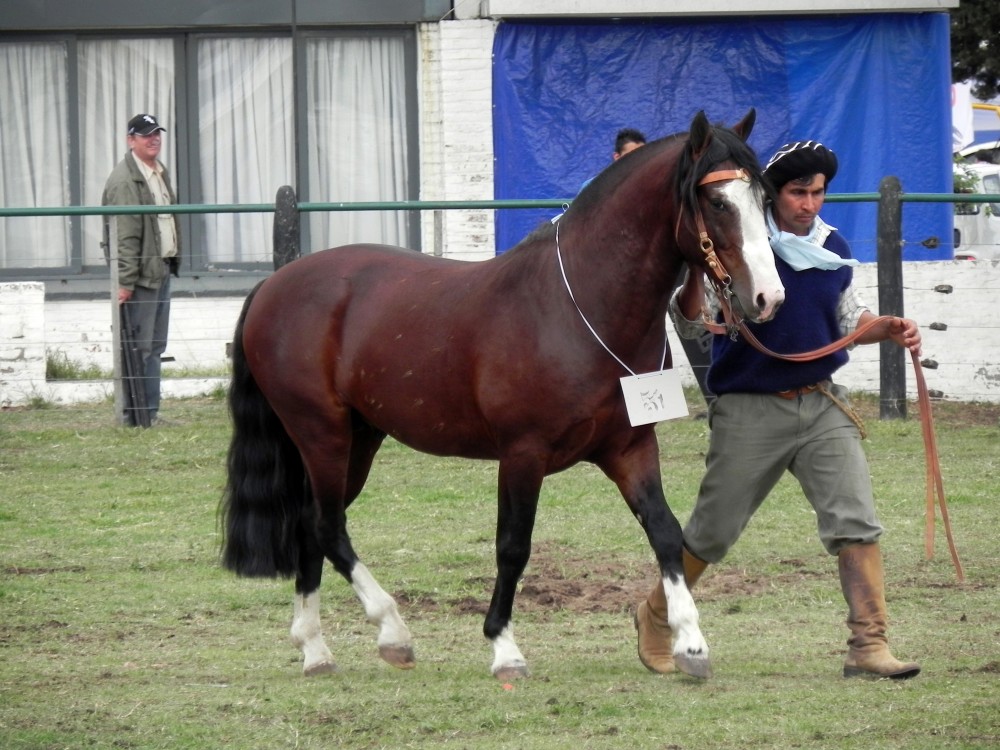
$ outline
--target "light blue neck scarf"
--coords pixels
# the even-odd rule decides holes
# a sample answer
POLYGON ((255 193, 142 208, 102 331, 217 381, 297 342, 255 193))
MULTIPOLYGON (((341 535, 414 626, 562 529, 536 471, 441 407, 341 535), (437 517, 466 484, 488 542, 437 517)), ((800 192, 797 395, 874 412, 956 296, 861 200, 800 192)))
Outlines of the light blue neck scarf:
POLYGON ((817 217, 814 221, 809 233, 805 238, 778 229, 770 206, 766 213, 766 221, 770 244, 774 252, 796 271, 814 268, 822 270, 835 270, 844 266, 857 266, 860 262, 852 258, 843 258, 821 246, 833 228, 826 225, 817 217))

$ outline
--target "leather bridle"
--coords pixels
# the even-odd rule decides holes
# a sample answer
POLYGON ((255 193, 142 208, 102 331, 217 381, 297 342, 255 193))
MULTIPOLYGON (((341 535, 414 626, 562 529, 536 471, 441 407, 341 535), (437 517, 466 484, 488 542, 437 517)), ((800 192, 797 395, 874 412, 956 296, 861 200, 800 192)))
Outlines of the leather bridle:
MULTIPOLYGON (((698 233, 699 246, 705 257, 705 263, 710 275, 710 279, 721 299, 725 299, 728 307, 732 296, 732 279, 714 250, 714 244, 708 234, 700 208, 696 204, 694 214, 695 223, 698 233)), ((748 183, 752 180, 746 169, 738 169, 718 170, 707 173, 698 183, 698 187, 719 182, 740 179, 748 183)), ((680 219, 678 216, 678 231, 680 219)))

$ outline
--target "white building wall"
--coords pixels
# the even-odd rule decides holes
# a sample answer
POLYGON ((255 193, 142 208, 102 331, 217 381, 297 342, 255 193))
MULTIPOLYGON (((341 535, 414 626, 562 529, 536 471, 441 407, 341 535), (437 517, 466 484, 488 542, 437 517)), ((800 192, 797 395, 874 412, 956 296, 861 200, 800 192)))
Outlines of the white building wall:
MULTIPOLYGON (((1000 327, 988 313, 1000 293, 1000 261, 904 262, 905 314, 920 323, 923 339, 923 359, 937 361, 937 369, 923 369, 928 388, 949 400, 1000 402, 1000 327), (951 287, 951 294, 937 290, 951 287)), ((57 403, 100 400, 113 393, 109 383, 45 382, 45 355, 57 352, 80 364, 95 364, 110 372, 112 365, 109 301, 44 301, 40 283, 0 283, 0 406, 19 406, 39 397, 57 403)), ((224 372, 228 366, 226 348, 231 339, 243 298, 176 298, 172 301, 171 334, 167 353, 177 361, 165 364, 164 392, 167 397, 208 393, 226 382, 222 379, 181 380, 168 376, 172 372, 214 368, 224 372)), ((877 393, 880 388, 879 346, 854 347, 850 363, 837 374, 836 380, 852 390, 877 393)), ((856 284, 865 299, 877 313, 877 265, 864 264, 855 270, 856 284)), ((685 386, 695 386, 693 374, 671 325, 666 327, 675 365, 685 386)), ((906 373, 908 396, 916 399, 916 387, 907 356, 906 373)))
POLYGON ((35 395, 31 390, 45 381, 46 367, 44 323, 45 319, 44 283, 39 282, 0 283, 0 407, 29 403, 35 395))
MULTIPOLYGON (((493 199, 492 50, 495 23, 487 20, 449 21, 422 27, 420 35, 421 53, 421 200, 469 201, 493 199)), ((463 209, 424 213, 422 227, 423 251, 463 260, 482 260, 494 256, 494 211, 485 209, 463 209)))
MULTIPOLYGON (((921 325, 923 359, 937 363, 936 369, 922 368, 928 388, 951 400, 1000 402, 1000 330, 995 317, 988 313, 990 302, 1000 296, 1000 261, 937 261, 903 263, 904 314, 921 325)), ((857 346, 851 351, 849 364, 836 376, 836 380, 852 390, 878 392, 880 375, 879 346, 857 346)), ((877 264, 864 264, 855 270, 855 282, 864 299, 877 314, 878 302, 877 264)), ((905 357, 908 394, 915 398, 916 387, 908 353, 905 357)))
MULTIPOLYGON (((46 382, 46 361, 48 357, 63 359, 82 369, 94 367, 109 374, 113 369, 112 307, 110 300, 44 300, 44 285, 40 282, 0 284, 0 408, 25 405, 37 399, 59 404, 98 401, 113 398, 114 390, 111 380, 46 382)), ((228 349, 244 298, 185 298, 172 299, 168 349, 165 355, 173 359, 164 363, 163 391, 166 398, 206 394, 225 384, 226 378, 214 373, 228 373, 228 349)))
MULTIPOLYGON (((443 118, 441 76, 441 24, 423 24, 418 27, 417 41, 418 47, 418 85, 419 117, 418 124, 419 138, 420 200, 445 200, 444 179, 445 172, 442 124, 443 118)), ((426 254, 440 253, 440 219, 436 225, 433 211, 421 212, 421 245, 426 254)))

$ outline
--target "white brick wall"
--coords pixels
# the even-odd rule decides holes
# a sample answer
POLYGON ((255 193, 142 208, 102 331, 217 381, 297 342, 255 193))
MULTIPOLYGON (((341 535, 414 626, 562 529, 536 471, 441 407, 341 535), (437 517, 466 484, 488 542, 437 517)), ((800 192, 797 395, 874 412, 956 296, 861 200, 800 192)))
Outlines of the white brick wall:
POLYGON ((32 391, 37 384, 45 380, 44 284, 40 282, 15 282, 0 284, 0 408, 29 402, 36 394, 32 391))
MULTIPOLYGON (((421 200, 445 200, 444 181, 444 150, 442 136, 442 93, 440 77, 441 44, 440 24, 423 24, 418 29, 419 65, 418 78, 420 109, 418 126, 419 130, 421 200)), ((436 238, 432 212, 421 212, 422 235, 421 239, 423 251, 429 254, 440 252, 440 238, 436 238)))
MULTIPOLYGON (((44 283, 0 283, 0 407, 24 405, 37 398, 56 403, 99 401, 114 396, 111 381, 46 382, 46 356, 60 355, 83 368, 94 366, 108 372, 113 370, 111 300, 83 301, 44 301, 44 283)), ((171 303, 170 337, 166 354, 176 361, 164 363, 164 397, 190 396, 208 393, 225 382, 225 378, 170 378, 170 372, 201 370, 228 371, 226 348, 230 341, 244 300, 240 298, 174 298, 171 303)))
MULTIPOLYGON (((164 364, 164 370, 223 369, 227 366, 226 345, 230 342, 244 298, 176 298, 171 299, 170 329, 167 354, 175 360, 164 364)), ((111 320, 112 311, 110 301, 57 301, 45 303, 44 350, 49 354, 59 353, 84 367, 93 365, 110 372, 113 358, 111 320)))
MULTIPOLYGON (((938 363, 937 369, 922 368, 928 389, 939 391, 947 400, 1000 402, 1000 325, 991 307, 1000 294, 1000 261, 904 262, 904 314, 919 324, 923 342, 921 360, 931 359, 938 363), (947 295, 934 289, 948 284, 954 290, 947 295), (948 330, 930 330, 931 323, 944 323, 948 330)), ((880 389, 880 346, 862 345, 851 350, 849 363, 836 374, 835 380, 853 391, 877 393, 880 389)), ((877 264, 863 264, 855 269, 855 282, 865 302, 878 314, 877 264)), ((694 385, 693 377, 680 343, 672 327, 668 325, 668 335, 675 365, 686 385, 694 385)), ((908 398, 916 399, 916 386, 909 354, 905 354, 905 365, 908 398)))
MULTIPOLYGON (((903 263, 904 315, 917 321, 921 328, 923 353, 921 359, 935 360, 937 369, 923 369, 928 389, 940 391, 948 400, 1000 402, 1000 325, 993 306, 1000 295, 1000 261, 943 261, 935 262, 903 263), (930 330, 931 323, 945 324, 946 330, 930 330), (952 293, 934 291, 941 286, 951 286, 952 293)), ((837 375, 837 380, 853 390, 878 392, 879 386, 879 346, 860 346, 851 351, 851 362, 837 375)), ((864 264, 855 271, 856 283, 867 303, 877 312, 878 292, 876 264, 864 264)), ((908 353, 905 357, 908 395, 915 398, 916 387, 908 353)))
MULTIPOLYGON (((492 200, 493 194, 492 84, 492 47, 495 25, 492 21, 473 20, 459 22, 449 21, 423 27, 420 34, 421 54, 421 199, 426 200, 492 200)), ((431 254, 437 246, 445 256, 464 260, 483 260, 495 255, 493 210, 447 210, 440 215, 440 235, 435 239, 433 215, 426 211, 423 218, 423 248, 431 254)))
MULTIPOLYGON (((904 263, 905 314, 920 323, 923 339, 923 358, 937 361, 937 369, 923 369, 928 386, 950 400, 1000 402, 1000 325, 992 308, 1000 294, 1000 261, 904 263), (954 290, 949 295, 934 289, 947 284, 954 290), (947 330, 931 330, 930 323, 943 323, 947 330)), ((57 402, 100 400, 112 393, 108 383, 54 385, 45 383, 45 352, 61 351, 72 361, 112 369, 109 301, 44 303, 41 283, 0 284, 0 406, 22 405, 36 396, 57 402)), ((207 367, 227 368, 226 345, 231 339, 243 298, 176 298, 172 300, 171 333, 167 353, 178 361, 166 364, 165 395, 190 395, 215 389, 219 379, 180 383, 168 377, 171 370, 207 367)), ((849 364, 835 378, 853 391, 879 392, 879 348, 873 345, 855 347, 849 364)), ((865 263, 856 270, 856 282, 864 298, 877 313, 877 266, 865 263)), ((672 325, 667 328, 675 365, 685 386, 696 384, 672 325)), ((916 398, 915 384, 907 356, 907 395, 916 398)))
POLYGON ((106 301, 52 301, 45 305, 45 354, 63 356, 84 368, 95 366, 110 370, 113 354, 112 327, 112 310, 110 298, 106 301))
POLYGON ((226 346, 231 342, 237 319, 244 301, 243 297, 237 298, 204 299, 190 298, 173 299, 171 305, 171 328, 167 353, 175 358, 175 362, 165 366, 169 369, 190 369, 200 367, 227 367, 226 346))

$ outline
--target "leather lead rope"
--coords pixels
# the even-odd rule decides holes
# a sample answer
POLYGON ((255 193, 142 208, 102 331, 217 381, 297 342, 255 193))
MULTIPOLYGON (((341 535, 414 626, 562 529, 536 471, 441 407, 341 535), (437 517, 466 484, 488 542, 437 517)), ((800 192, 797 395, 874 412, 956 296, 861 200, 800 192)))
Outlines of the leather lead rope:
MULTIPOLYGON (((935 517, 935 497, 939 506, 949 549, 959 583, 964 582, 964 572, 954 540, 943 487, 943 483, 934 429, 930 398, 920 363, 915 353, 910 352, 917 387, 921 426, 925 450, 926 476, 925 557, 931 559, 934 553, 935 517)), ((894 316, 880 316, 860 327, 850 334, 826 346, 811 352, 795 354, 780 354, 772 351, 759 342, 743 321, 739 321, 738 329, 752 346, 763 354, 786 361, 805 362, 818 359, 848 346, 881 322, 889 320, 894 316)), ((706 320, 706 328, 716 334, 731 334, 731 328, 706 320)), ((731 312, 724 316, 729 320, 733 317, 731 312)), ((729 305, 727 301, 723 303, 724 312, 729 305)))
POLYGON ((927 460, 926 475, 925 553, 926 559, 932 559, 934 552, 935 515, 935 491, 939 505, 949 548, 959 582, 964 581, 964 574, 953 537, 944 491, 928 391, 922 369, 915 353, 910 352, 915 375, 921 412, 921 422, 927 460))

